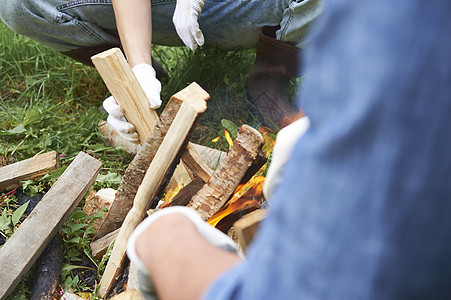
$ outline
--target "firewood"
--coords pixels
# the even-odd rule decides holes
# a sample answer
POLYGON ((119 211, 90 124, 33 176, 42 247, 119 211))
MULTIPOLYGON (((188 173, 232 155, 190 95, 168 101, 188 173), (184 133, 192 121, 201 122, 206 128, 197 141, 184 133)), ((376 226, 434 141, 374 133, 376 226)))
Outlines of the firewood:
POLYGON ((120 229, 119 228, 115 230, 96 240, 91 242, 90 245, 93 258, 94 257, 98 259, 101 259, 103 255, 107 252, 107 250, 110 245, 116 238, 118 234, 120 229))
POLYGON ((59 162, 57 154, 54 150, 46 153, 37 155, 31 158, 12 164, 5 166, 0 168, 0 191, 9 190, 19 186, 21 182, 19 181, 32 179, 33 180, 39 179, 48 172, 57 169, 59 166, 59 162))
POLYGON ((216 149, 211 148, 201 145, 193 143, 189 143, 190 146, 198 153, 211 169, 216 170, 222 160, 226 157, 227 153, 216 149))
POLYGON ((188 143, 186 150, 183 155, 182 158, 187 166, 198 176, 205 182, 208 182, 211 177, 213 173, 213 171, 208 165, 202 158, 198 152, 195 149, 191 143, 188 143))
POLYGON ((158 121, 158 115, 155 110, 151 109, 144 91, 135 76, 120 49, 118 48, 112 48, 96 55, 91 58, 94 65, 98 71, 108 89, 114 97, 118 104, 123 108, 126 119, 135 126, 139 136, 140 143, 143 144, 158 121))
POLYGON ((35 271, 31 293, 30 300, 50 300, 54 299, 54 293, 58 284, 63 261, 63 248, 57 237, 54 237, 44 250, 40 257, 38 259, 35 265, 35 271))
POLYGON ((84 196, 97 177, 99 171, 101 166, 100 162, 87 154, 80 152, 31 213, 8 240, 0 251, 0 271, 0 299, 11 293, 20 281, 22 276, 28 271, 50 241, 54 237, 58 230, 84 196))
MULTIPOLYGON (((117 190, 115 198, 111 206, 105 219, 100 228, 96 233, 94 240, 98 239, 119 228, 122 224, 127 214, 133 205, 133 200, 144 177, 151 163, 154 158, 182 104, 184 95, 179 93, 173 96, 173 99, 181 99, 181 101, 172 101, 171 105, 167 105, 161 116, 161 118, 152 132, 132 161, 127 169, 117 190), (176 98, 181 96, 183 98, 176 98)), ((193 97, 197 97, 203 101, 207 100, 209 96, 202 88, 196 84, 192 84, 188 88, 193 97)))
MULTIPOLYGON (((192 84, 172 97, 166 107, 166 109, 177 112, 176 116, 168 122, 161 117, 160 124, 171 124, 166 134, 162 135, 157 132, 165 126, 161 125, 157 125, 151 136, 164 137, 164 138, 149 166, 134 199, 133 206, 127 215, 120 229, 119 234, 114 245, 113 250, 100 283, 99 295, 103 297, 109 292, 117 275, 125 255, 127 241, 132 232, 141 221, 146 216, 146 212, 155 196, 172 164, 173 164, 182 146, 184 145, 192 126, 199 115, 205 111, 208 95, 196 82, 192 84)), ((148 142, 152 144, 152 139, 148 142)), ((149 148, 155 150, 155 148, 149 148)))
POLYGON ((230 197, 237 187, 247 170, 259 153, 264 143, 263 137, 258 131, 247 125, 242 125, 239 130, 233 145, 226 157, 223 159, 211 178, 197 194, 193 196, 188 206, 196 210, 203 219, 206 220, 222 207, 230 197))
POLYGON ((262 207, 264 199, 263 193, 262 191, 265 178, 262 176, 257 176, 238 188, 234 193, 233 197, 220 209, 211 217, 207 221, 207 223, 215 227, 226 234, 228 231, 238 219, 247 214, 262 207))
POLYGON ((232 227, 238 237, 238 242, 245 252, 252 241, 258 229, 259 225, 264 219, 266 216, 266 211, 262 209, 259 209, 248 214, 244 216, 240 219, 234 223, 233 227, 232 227))

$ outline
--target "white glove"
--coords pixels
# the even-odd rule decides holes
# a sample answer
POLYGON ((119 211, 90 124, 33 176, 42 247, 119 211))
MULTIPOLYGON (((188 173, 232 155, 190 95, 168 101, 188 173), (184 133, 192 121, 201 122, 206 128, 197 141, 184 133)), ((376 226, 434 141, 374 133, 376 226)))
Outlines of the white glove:
POLYGON ((133 232, 130 237, 127 244, 127 254, 129 258, 138 268, 138 278, 140 290, 144 298, 148 300, 158 299, 154 285, 146 269, 144 264, 137 255, 135 248, 137 238, 153 223, 160 218, 167 215, 177 213, 183 214, 185 216, 193 223, 201 235, 211 244, 224 250, 236 253, 237 249, 235 242, 222 232, 203 221, 199 215, 194 210, 190 208, 179 206, 175 206, 162 209, 152 214, 139 224, 137 228, 133 232))
POLYGON ((308 117, 305 116, 280 130, 276 138, 276 142, 273 149, 271 162, 265 180, 263 188, 263 192, 265 199, 270 199, 275 186, 276 186, 280 183, 282 171, 285 165, 290 157, 293 150, 294 146, 301 136, 306 132, 310 125, 310 121, 308 117))
MULTIPOLYGON (((123 109, 118 104, 114 97, 110 96, 103 102, 103 106, 109 115, 107 119, 108 124, 125 139, 134 143, 139 143, 139 137, 133 124, 129 123, 125 118, 123 109)), ((139 64, 132 68, 132 70, 145 93, 149 102, 150 107, 154 109, 160 107, 161 103, 160 95, 161 89, 161 83, 156 77, 156 73, 152 66, 142 63, 144 64, 139 64)))
POLYGON ((148 99, 151 108, 155 109, 160 107, 162 102, 160 97, 161 89, 161 85, 160 81, 156 77, 156 72, 152 66, 148 64, 143 63, 133 66, 132 70, 145 93, 148 99))
POLYGON ((204 44, 204 37, 202 32, 199 27, 198 20, 199 17, 205 2, 205 0, 177 0, 175 9, 173 17, 173 22, 175 26, 177 32, 184 44, 194 51, 198 45, 201 46, 204 44))

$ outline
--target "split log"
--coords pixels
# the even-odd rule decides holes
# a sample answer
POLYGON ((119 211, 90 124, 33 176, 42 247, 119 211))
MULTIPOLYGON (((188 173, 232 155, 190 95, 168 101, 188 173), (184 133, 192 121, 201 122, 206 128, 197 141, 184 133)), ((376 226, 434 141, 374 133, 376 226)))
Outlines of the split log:
POLYGON ((230 197, 237 187, 247 170, 259 153, 264 143, 264 139, 258 131, 247 125, 242 125, 239 130, 236 138, 232 147, 225 158, 223 159, 211 178, 197 194, 193 196, 188 206, 196 210, 205 221, 220 209, 230 197))
POLYGON ((0 272, 0 300, 12 292, 23 276, 31 267, 56 233, 61 226, 81 200, 95 180, 102 164, 97 160, 87 154, 80 152, 74 160, 37 205, 33 211, 19 227, 4 245, 0 252, 0 270, 9 270, 0 272))
POLYGON ((55 291, 58 285, 63 261, 63 248, 56 235, 47 246, 35 264, 35 271, 32 288, 30 299, 33 300, 50 300, 55 299, 54 296, 55 291))
MULTIPOLYGON (((132 232, 141 221, 146 216, 146 212, 155 196, 171 166, 174 162, 180 150, 185 143, 188 135, 195 121, 206 109, 206 100, 209 96, 198 84, 192 83, 191 85, 173 96, 167 105, 166 109, 177 111, 177 114, 173 120, 159 148, 150 164, 134 199, 133 206, 127 215, 122 225, 118 236, 114 245, 113 250, 100 283, 99 295, 103 297, 110 291, 125 256, 127 241, 132 232)), ((162 126, 157 125, 155 132, 162 126)), ((164 122, 163 117, 164 111, 162 117, 160 122, 164 122)), ((156 132, 155 136, 160 136, 156 132)))
POLYGON ((112 48, 96 55, 91 58, 94 65, 101 76, 108 89, 120 106, 123 108, 126 119, 135 126, 139 136, 140 143, 143 144, 158 121, 158 116, 156 112, 150 108, 147 98, 144 91, 136 78, 124 56, 119 48, 112 48))
POLYGON ((20 181, 32 179, 33 180, 40 179, 44 175, 50 171, 57 169, 59 166, 59 162, 57 154, 55 151, 52 151, 47 153, 37 155, 31 158, 12 164, 5 166, 0 168, 0 191, 9 190, 17 187, 20 185, 20 181))
POLYGON ((240 245, 245 252, 252 241, 257 231, 260 224, 266 216, 266 210, 260 209, 243 216, 242 218, 235 222, 231 230, 235 231, 238 237, 238 241, 240 245))
POLYGON ((211 148, 201 145, 193 143, 189 143, 189 144, 202 158, 208 165, 213 170, 217 169, 220 163, 227 155, 227 153, 216 149, 211 148))
POLYGON ((91 242, 90 245, 92 253, 92 256, 98 259, 101 259, 103 255, 107 252, 108 248, 111 244, 116 238, 119 233, 119 228, 115 230, 96 240, 91 242))
POLYGON ((183 155, 182 158, 185 164, 198 176, 205 182, 208 182, 211 177, 213 173, 213 171, 208 165, 202 158, 198 152, 195 149, 191 143, 188 143, 186 150, 183 155))

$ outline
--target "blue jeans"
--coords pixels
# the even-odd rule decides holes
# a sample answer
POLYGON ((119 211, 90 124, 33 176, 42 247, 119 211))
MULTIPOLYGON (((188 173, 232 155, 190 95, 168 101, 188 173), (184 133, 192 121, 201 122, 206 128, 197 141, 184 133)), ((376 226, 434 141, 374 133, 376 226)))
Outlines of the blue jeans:
POLYGON ((451 21, 451 4, 450 0, 437 0, 427 5, 421 0, 383 0, 373 1, 351 0, 329 0, 319 21, 312 30, 315 34, 304 58, 305 76, 300 97, 304 111, 310 117, 311 126, 305 135, 299 139, 283 174, 282 182, 274 191, 268 214, 248 252, 245 262, 222 275, 210 288, 204 299, 319 299, 449 299, 451 295, 451 21))
MULTIPOLYGON (((119 43, 111 0, 81 0, 77 1, 59 0, 0 0, 0 17, 4 23, 14 31, 55 49, 64 52, 84 47, 119 43)), ((206 45, 227 49, 239 49, 255 47, 258 37, 260 28, 264 26, 281 26, 276 35, 279 40, 293 43, 300 47, 304 47, 303 40, 307 28, 318 15, 322 9, 321 0, 275 0, 267 1, 245 0, 207 0, 199 20, 200 27, 204 33, 206 45)), ((176 0, 152 0, 153 43, 170 46, 183 45, 176 32, 172 20, 176 0)))

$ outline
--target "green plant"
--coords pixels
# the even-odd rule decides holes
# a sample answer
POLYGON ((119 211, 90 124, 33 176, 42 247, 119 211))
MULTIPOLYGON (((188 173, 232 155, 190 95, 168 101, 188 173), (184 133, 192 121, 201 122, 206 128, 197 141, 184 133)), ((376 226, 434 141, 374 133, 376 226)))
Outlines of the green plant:
POLYGON ((4 207, 3 211, 0 216, 0 232, 6 237, 11 235, 14 231, 20 220, 24 214, 29 202, 26 202, 26 203, 22 205, 13 211, 14 212, 9 211, 5 208, 4 207))
POLYGON ((60 230, 60 235, 62 239, 65 250, 65 259, 61 275, 63 288, 75 291, 89 291, 93 288, 88 286, 79 278, 83 271, 89 270, 94 271, 96 274, 99 267, 99 261, 92 257, 91 251, 89 244, 95 231, 94 227, 92 225, 95 221, 103 217, 105 210, 101 210, 94 215, 88 216, 80 207, 76 207, 68 219, 60 230), (82 262, 82 257, 85 257, 89 259, 92 267, 76 263, 82 262))

